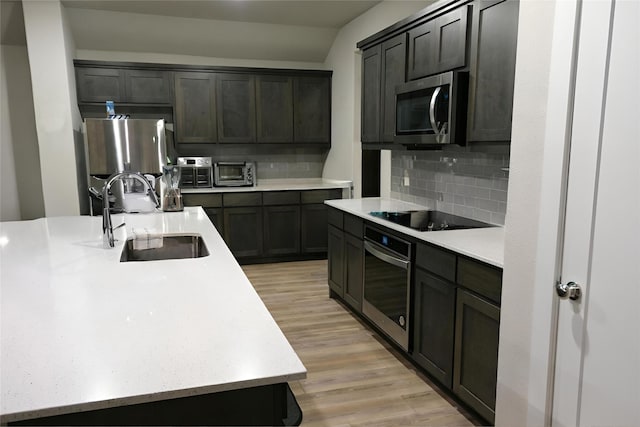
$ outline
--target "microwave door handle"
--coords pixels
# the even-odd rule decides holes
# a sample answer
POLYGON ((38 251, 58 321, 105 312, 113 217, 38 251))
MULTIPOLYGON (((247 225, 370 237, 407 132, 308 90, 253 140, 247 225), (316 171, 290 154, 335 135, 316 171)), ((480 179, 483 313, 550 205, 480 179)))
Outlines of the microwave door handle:
POLYGON ((365 240, 364 245, 365 250, 370 252, 374 256, 379 259, 393 265, 401 268, 405 270, 409 270, 409 261, 397 258, 383 252, 374 247, 370 242, 366 241, 365 240))
POLYGON ((437 98, 439 95, 441 88, 440 86, 439 86, 435 88, 435 89, 430 101, 429 112, 429 116, 431 124, 435 134, 438 134, 440 131, 437 124, 435 114, 435 109, 437 98))

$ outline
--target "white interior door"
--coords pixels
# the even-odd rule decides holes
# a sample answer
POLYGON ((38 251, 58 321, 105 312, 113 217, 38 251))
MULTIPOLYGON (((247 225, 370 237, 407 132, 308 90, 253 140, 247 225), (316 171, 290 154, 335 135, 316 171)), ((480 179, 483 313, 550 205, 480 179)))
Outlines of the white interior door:
POLYGON ((583 295, 575 301, 567 299, 559 302, 552 422, 553 426, 638 425, 640 421, 640 109, 640 77, 639 52, 640 2, 633 0, 585 0, 579 3, 579 36, 571 142, 561 275, 561 282, 578 282, 583 295))

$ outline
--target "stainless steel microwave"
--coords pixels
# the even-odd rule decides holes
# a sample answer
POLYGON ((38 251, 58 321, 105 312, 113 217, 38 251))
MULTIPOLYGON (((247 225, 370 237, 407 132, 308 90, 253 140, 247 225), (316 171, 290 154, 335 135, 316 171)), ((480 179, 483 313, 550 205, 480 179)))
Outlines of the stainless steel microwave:
POLYGON ((446 144, 464 145, 466 141, 466 119, 468 84, 468 72, 452 71, 409 82, 396 86, 395 111, 396 116, 394 142, 410 146, 430 148, 446 144))
POLYGON ((256 186, 255 164, 251 162, 216 162, 214 165, 214 185, 219 187, 228 186, 256 186))

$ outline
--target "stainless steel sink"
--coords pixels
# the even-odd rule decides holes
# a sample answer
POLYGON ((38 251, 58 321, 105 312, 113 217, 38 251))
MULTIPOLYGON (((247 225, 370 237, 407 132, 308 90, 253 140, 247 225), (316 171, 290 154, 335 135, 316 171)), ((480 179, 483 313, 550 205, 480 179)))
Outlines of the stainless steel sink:
POLYGON ((208 256, 209 252, 201 236, 196 234, 190 235, 163 235, 162 246, 157 248, 141 249, 134 249, 134 239, 127 239, 121 255, 120 262, 137 261, 148 261, 174 259, 198 258, 208 256))

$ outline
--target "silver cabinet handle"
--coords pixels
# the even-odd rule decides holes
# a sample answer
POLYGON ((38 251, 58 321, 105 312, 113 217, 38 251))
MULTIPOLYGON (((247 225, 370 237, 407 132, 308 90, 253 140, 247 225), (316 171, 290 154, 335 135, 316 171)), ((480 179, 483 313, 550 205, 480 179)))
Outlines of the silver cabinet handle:
POLYGON ((409 261, 397 258, 385 253, 378 249, 368 241, 364 241, 364 246, 365 250, 369 252, 374 256, 379 259, 386 262, 406 270, 410 269, 409 268, 409 261))
POLYGON ((580 298, 582 293, 580 285, 574 282, 569 282, 565 284, 558 282, 556 285, 556 292, 560 298, 564 299, 568 298, 575 301, 580 298))
POLYGON ((434 91, 430 101, 429 112, 429 116, 431 124, 435 134, 439 134, 439 131, 436 120, 435 113, 435 107, 438 95, 439 95, 441 88, 439 85, 434 91))

